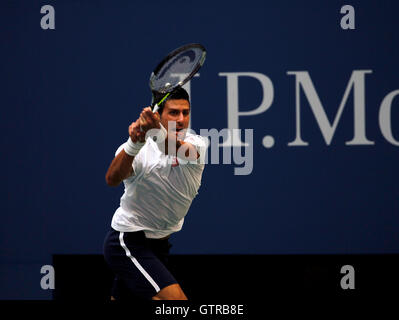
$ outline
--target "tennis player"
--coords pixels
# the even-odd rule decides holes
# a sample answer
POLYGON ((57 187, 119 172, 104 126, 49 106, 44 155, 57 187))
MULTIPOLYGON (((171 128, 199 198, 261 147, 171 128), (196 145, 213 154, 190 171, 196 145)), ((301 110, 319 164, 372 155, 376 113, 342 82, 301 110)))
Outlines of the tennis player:
POLYGON ((204 168, 204 159, 207 146, 206 140, 202 137, 188 132, 190 109, 189 95, 182 87, 175 91, 162 103, 158 112, 153 113, 150 107, 144 108, 138 119, 129 126, 129 140, 118 148, 106 174, 106 183, 111 186, 117 186, 123 181, 125 189, 119 205, 112 218, 111 229, 104 240, 104 256, 107 263, 116 275, 110 299, 124 300, 136 297, 157 300, 188 300, 178 283, 167 267, 167 259, 170 247, 169 238, 172 233, 181 230, 185 216, 199 189, 204 168))

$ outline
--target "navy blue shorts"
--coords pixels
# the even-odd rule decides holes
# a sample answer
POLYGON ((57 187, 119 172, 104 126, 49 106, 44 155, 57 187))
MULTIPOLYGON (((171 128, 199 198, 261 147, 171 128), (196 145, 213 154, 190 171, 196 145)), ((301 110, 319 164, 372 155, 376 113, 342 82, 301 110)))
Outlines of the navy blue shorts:
POLYGON ((115 278, 111 294, 116 300, 127 300, 133 298, 139 298, 150 299, 158 293, 163 287, 178 283, 166 267, 169 250, 171 246, 168 239, 147 239, 143 231, 133 232, 119 232, 112 229, 106 236, 104 243, 104 257, 108 265, 115 274, 115 278))

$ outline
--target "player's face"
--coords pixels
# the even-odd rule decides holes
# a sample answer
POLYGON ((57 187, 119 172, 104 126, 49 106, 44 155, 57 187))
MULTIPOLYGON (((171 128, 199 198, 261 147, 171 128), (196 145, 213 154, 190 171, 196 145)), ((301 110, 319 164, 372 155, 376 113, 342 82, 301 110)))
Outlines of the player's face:
POLYGON ((183 99, 174 99, 172 100, 167 100, 163 109, 160 121, 165 128, 172 133, 176 134, 177 136, 181 138, 185 131, 188 127, 190 118, 190 106, 188 101, 183 99), (168 121, 175 121, 175 128, 168 128, 168 121))

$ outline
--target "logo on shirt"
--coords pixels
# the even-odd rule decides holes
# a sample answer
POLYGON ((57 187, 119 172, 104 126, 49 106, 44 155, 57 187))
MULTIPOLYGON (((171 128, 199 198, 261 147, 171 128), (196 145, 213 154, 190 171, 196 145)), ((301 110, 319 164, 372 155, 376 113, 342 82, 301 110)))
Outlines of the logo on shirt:
POLYGON ((179 164, 177 157, 173 157, 171 166, 174 167, 178 166, 179 164))

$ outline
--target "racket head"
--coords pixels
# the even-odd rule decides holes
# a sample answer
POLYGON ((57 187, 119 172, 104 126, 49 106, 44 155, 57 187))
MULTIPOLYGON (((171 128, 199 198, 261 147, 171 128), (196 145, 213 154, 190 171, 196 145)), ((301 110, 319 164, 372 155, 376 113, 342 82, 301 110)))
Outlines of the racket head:
POLYGON ((192 78, 198 71, 204 63, 206 56, 206 50, 204 46, 198 43, 191 43, 178 48, 169 53, 155 68, 150 77, 150 81, 149 83, 151 90, 162 94, 166 94, 173 91, 177 86, 182 86, 192 78))

